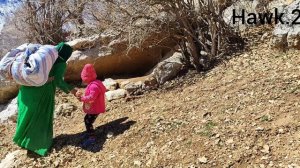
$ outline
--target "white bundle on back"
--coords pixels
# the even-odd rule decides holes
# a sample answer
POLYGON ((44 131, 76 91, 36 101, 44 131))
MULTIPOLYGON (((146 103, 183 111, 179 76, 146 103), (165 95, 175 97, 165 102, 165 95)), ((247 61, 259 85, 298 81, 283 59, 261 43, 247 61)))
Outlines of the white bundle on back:
POLYGON ((10 75, 18 84, 28 86, 42 86, 47 82, 49 73, 54 63, 58 56, 58 53, 54 46, 50 45, 29 44, 25 44, 20 46, 16 49, 14 49, 3 58, 0 63, 0 76, 3 78, 8 78, 10 75))

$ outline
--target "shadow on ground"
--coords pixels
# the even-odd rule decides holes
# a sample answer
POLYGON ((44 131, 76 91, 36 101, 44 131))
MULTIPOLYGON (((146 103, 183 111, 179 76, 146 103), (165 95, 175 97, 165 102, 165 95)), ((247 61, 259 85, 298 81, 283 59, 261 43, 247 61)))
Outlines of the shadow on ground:
MULTIPOLYGON (((95 128, 96 136, 97 139, 95 144, 88 147, 89 148, 84 148, 82 149, 87 150, 95 153, 101 151, 105 142, 106 142, 108 134, 113 134, 113 138, 119 135, 124 133, 125 131, 131 129, 129 128, 137 122, 135 121, 125 121, 129 118, 128 117, 124 117, 110 122, 99 127, 95 128)), ((84 134, 84 132, 80 132, 82 133, 72 134, 63 134, 58 136, 54 138, 53 148, 57 151, 60 151, 63 147, 68 146, 72 146, 81 147, 82 138, 84 134)))

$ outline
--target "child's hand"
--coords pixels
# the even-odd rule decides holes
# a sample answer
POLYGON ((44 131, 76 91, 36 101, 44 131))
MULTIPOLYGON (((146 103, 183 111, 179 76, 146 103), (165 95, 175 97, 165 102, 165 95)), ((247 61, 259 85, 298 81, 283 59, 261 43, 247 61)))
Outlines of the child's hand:
POLYGON ((75 95, 78 99, 79 98, 84 94, 82 92, 78 90, 75 95))

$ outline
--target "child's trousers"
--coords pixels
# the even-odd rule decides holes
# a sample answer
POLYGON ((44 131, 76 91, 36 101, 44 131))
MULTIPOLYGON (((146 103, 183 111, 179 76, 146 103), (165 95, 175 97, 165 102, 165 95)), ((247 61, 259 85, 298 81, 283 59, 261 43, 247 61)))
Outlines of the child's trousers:
POLYGON ((84 121, 86 128, 88 134, 94 134, 95 130, 94 129, 93 124, 98 116, 98 114, 86 114, 85 118, 84 116, 84 121))

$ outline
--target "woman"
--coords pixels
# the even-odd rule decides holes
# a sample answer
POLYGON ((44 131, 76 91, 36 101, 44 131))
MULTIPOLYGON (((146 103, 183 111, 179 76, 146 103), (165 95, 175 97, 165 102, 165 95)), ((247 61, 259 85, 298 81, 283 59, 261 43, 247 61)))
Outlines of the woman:
POLYGON ((26 86, 21 86, 19 91, 18 98, 18 116, 16 132, 14 136, 13 141, 19 146, 26 149, 34 152, 42 156, 46 155, 52 144, 53 138, 53 117, 55 102, 55 93, 56 87, 60 88, 66 93, 70 92, 75 96, 77 89, 65 83, 63 78, 65 73, 66 67, 66 62, 72 54, 72 48, 68 45, 62 42, 57 45, 56 48, 59 56, 55 62, 49 74, 49 79, 47 83, 42 86, 38 87, 26 86))

